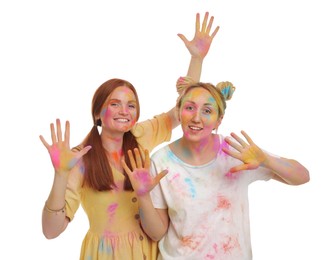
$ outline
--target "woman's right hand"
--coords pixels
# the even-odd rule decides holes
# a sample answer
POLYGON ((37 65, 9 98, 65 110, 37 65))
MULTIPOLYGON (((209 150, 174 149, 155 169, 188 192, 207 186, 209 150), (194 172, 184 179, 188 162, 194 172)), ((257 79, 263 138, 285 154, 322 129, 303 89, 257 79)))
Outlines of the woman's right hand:
POLYGON ((42 135, 39 136, 41 141, 48 151, 54 168, 57 174, 61 174, 68 175, 71 170, 76 164, 82 156, 86 154, 91 148, 91 146, 87 146, 80 151, 79 152, 75 152, 70 149, 70 124, 67 120, 65 124, 65 128, 64 141, 63 136, 60 120, 56 118, 56 124, 57 132, 55 129, 54 123, 50 124, 52 144, 51 145, 46 141, 42 135))
POLYGON ((190 41, 182 34, 178 34, 178 35, 185 45, 189 51, 192 57, 196 57, 202 59, 204 59, 208 52, 210 48, 212 42, 220 27, 218 25, 210 35, 214 19, 212 15, 208 23, 209 12, 206 12, 200 28, 200 15, 198 12, 196 15, 196 28, 194 36, 194 38, 190 41))
POLYGON ((128 175, 134 190, 138 196, 142 196, 148 194, 159 182, 168 172, 168 170, 164 170, 158 174, 153 178, 151 177, 150 172, 150 158, 149 151, 145 149, 144 159, 142 159, 140 152, 136 147, 133 151, 129 150, 128 153, 132 169, 132 170, 128 167, 123 158, 121 161, 122 165, 127 175, 128 175))

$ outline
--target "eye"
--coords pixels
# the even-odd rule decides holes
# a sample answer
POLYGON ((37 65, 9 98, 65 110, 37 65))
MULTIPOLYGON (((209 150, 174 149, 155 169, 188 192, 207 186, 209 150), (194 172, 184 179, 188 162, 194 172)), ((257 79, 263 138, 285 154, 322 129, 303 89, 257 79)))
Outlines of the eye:
POLYGON ((185 110, 191 111, 195 109, 194 108, 193 106, 185 106, 185 110))
POLYGON ((204 114, 211 114, 212 112, 212 110, 208 108, 206 108, 203 110, 204 114))
POLYGON ((111 105, 110 106, 114 107, 118 107, 119 105, 119 103, 113 102, 109 104, 111 105))
POLYGON ((129 104, 129 108, 134 109, 136 109, 136 105, 134 104, 129 104))

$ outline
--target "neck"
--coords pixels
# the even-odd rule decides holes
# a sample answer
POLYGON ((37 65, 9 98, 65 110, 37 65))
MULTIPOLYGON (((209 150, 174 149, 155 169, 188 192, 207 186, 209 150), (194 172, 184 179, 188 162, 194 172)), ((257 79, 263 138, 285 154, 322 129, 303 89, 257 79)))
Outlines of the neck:
POLYGON ((179 141, 180 152, 184 158, 192 158, 192 160, 198 160, 202 161, 202 159, 204 159, 208 156, 212 157, 211 156, 211 154, 217 150, 216 148, 215 135, 211 134, 213 135, 208 136, 208 138, 200 140, 201 141, 193 142, 188 140, 184 137, 182 137, 179 141))
POLYGON ((122 150, 123 140, 123 133, 122 135, 114 136, 116 135, 110 136, 104 134, 102 132, 101 137, 102 144, 106 151, 110 153, 122 150))
POLYGON ((123 135, 121 136, 112 136, 114 137, 104 135, 102 134, 101 136, 102 144, 105 150, 109 161, 111 165, 120 171, 122 171, 121 160, 123 157, 122 145, 123 143, 123 135))

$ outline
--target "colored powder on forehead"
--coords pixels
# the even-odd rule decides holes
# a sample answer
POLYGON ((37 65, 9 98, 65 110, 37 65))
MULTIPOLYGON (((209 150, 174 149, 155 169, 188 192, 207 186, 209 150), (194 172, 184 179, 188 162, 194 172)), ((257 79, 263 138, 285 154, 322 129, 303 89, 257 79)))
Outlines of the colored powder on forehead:
POLYGON ((210 96, 209 98, 209 102, 215 104, 216 104, 216 102, 213 96, 210 96))

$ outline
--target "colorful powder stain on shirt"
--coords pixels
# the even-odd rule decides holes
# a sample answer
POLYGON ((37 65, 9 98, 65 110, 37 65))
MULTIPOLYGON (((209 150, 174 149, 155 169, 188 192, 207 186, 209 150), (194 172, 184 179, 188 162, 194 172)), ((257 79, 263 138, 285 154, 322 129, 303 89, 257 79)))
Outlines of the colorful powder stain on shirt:
POLYGON ((99 251, 104 253, 111 254, 112 250, 112 247, 108 245, 105 244, 104 239, 105 238, 101 238, 99 242, 99 251))
POLYGON ((177 173, 175 174, 174 174, 170 180, 168 181, 171 182, 172 182, 181 176, 179 175, 181 174, 177 173))
POLYGON ((112 220, 115 214, 116 210, 118 206, 118 204, 116 203, 114 203, 110 205, 109 206, 107 209, 110 223, 111 221, 112 223, 112 220))
POLYGON ((192 198, 195 198, 196 194, 196 190, 194 184, 193 184, 191 179, 189 178, 185 178, 185 182, 189 185, 189 189, 191 193, 192 198))
POLYGON ((182 246, 190 248, 193 250, 194 250, 198 247, 199 243, 199 241, 197 241, 195 237, 191 236, 185 236, 181 238, 181 242, 182 246))
POLYGON ((214 210, 227 209, 231 207, 231 204, 229 200, 223 196, 222 195, 218 195, 220 196, 217 196, 217 208, 214 210))
POLYGON ((237 238, 235 236, 234 238, 229 236, 229 238, 228 236, 222 246, 223 249, 226 254, 231 252, 234 248, 240 248, 240 246, 237 238))

